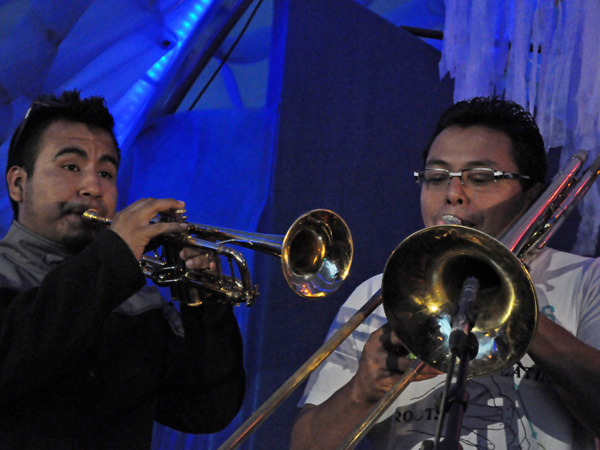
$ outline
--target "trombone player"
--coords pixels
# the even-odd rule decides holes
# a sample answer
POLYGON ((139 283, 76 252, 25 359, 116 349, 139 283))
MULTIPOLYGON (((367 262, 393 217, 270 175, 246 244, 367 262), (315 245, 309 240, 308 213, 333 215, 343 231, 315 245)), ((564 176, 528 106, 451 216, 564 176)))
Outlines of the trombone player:
MULTIPOLYGON (((172 199, 143 199, 115 214, 120 153, 113 130, 114 121, 101 96, 81 99, 78 91, 68 91, 58 97, 45 96, 35 101, 12 137, 6 169, 6 180, 15 219, 0 245, 0 446, 4 449, 44 449, 135 450, 150 449, 154 420, 185 433, 211 433, 221 430, 235 417, 242 403, 245 389, 241 336, 231 305, 211 301, 194 308, 181 304, 181 315, 152 288, 146 286, 138 261, 151 238, 182 232, 186 225, 178 223, 150 223, 157 213, 185 207, 182 202, 172 199), (82 223, 82 213, 90 207, 113 219, 108 230, 82 223)), ((211 265, 207 258, 187 249, 181 255, 190 269, 202 269, 211 265)))
MULTIPOLYGON (((539 313, 537 328, 526 354, 518 364, 498 374, 468 380, 469 403, 463 418, 460 440, 463 448, 498 449, 540 448, 551 449, 595 449, 595 437, 600 435, 600 300, 600 261, 546 248, 528 256, 526 261, 538 299, 539 313)), ((414 174, 421 188, 421 212, 425 227, 444 224, 443 216, 452 216, 463 224, 497 237, 525 212, 543 190, 547 167, 543 140, 532 116, 515 103, 491 97, 458 102, 443 113, 423 154, 424 167, 414 174)), ((335 449, 365 418, 371 409, 410 365, 409 354, 388 324, 381 305, 310 377, 301 404, 302 408, 292 430, 292 449, 335 449)), ((368 435, 373 447, 379 449, 416 449, 435 436, 441 394, 446 376, 429 367, 425 369, 384 414, 368 435)), ((341 308, 330 330, 331 335, 381 287, 382 274, 361 284, 341 308)))

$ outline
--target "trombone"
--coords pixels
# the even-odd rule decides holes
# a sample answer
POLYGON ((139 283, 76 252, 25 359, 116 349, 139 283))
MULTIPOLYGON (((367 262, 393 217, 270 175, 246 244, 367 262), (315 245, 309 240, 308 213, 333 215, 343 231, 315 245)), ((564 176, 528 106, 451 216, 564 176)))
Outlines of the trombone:
POLYGON ((538 311, 536 295, 524 261, 525 254, 543 248, 600 174, 600 156, 593 161, 586 170, 581 170, 588 157, 584 150, 572 156, 566 167, 557 173, 551 183, 537 200, 498 240, 476 230, 457 224, 433 226, 414 233, 401 242, 386 262, 381 289, 353 316, 316 351, 310 359, 302 366, 222 444, 219 450, 234 449, 243 443, 250 435, 374 310, 382 304, 388 321, 407 349, 418 358, 339 448, 354 448, 426 364, 443 372, 448 371, 451 358, 449 347, 450 321, 464 280, 469 276, 475 276, 481 284, 480 292, 486 297, 485 303, 479 303, 479 318, 473 332, 479 343, 480 352, 469 366, 469 376, 486 376, 498 372, 520 360, 527 350, 535 332, 538 311))
MULTIPOLYGON (((230 246, 235 245, 266 253, 281 258, 282 270, 288 284, 295 293, 306 298, 324 297, 338 290, 349 273, 353 255, 353 242, 349 228, 340 216, 330 210, 316 209, 305 213, 295 220, 284 236, 255 233, 187 222, 186 210, 174 210, 159 214, 152 222, 186 222, 188 231, 178 236, 160 236, 154 244, 162 247, 162 256, 155 249, 152 255, 144 254, 139 262, 145 276, 158 286, 170 287, 172 299, 194 307, 214 294, 221 294, 216 298, 234 305, 244 304, 251 306, 258 295, 258 287, 253 285, 248 266, 242 253, 230 246), (186 269, 178 254, 183 247, 196 247, 216 262, 216 270, 191 271, 186 269), (226 260, 229 267, 229 275, 223 273, 221 257, 226 260)), ((97 211, 90 209, 83 213, 83 222, 110 225, 112 220, 98 215, 97 211)))

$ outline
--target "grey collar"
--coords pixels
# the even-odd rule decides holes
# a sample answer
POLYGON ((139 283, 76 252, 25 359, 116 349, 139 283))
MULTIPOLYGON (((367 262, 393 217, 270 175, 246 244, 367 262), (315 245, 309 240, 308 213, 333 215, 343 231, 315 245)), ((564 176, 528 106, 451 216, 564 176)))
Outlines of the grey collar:
POLYGON ((68 250, 64 245, 50 240, 30 230, 16 221, 13 221, 9 230, 5 237, 0 242, 0 249, 4 255, 19 265, 29 267, 29 270, 41 275, 42 277, 69 257, 74 256, 73 252, 68 250))

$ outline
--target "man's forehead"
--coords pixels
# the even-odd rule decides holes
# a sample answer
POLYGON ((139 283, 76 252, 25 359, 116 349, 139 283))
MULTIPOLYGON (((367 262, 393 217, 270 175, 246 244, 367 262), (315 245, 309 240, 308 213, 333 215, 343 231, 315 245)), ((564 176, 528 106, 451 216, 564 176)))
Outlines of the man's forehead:
POLYGON ((54 157, 67 153, 64 149, 78 149, 84 152, 71 152, 82 156, 94 157, 97 159, 106 159, 107 156, 118 163, 119 158, 115 143, 109 132, 99 128, 90 128, 86 124, 64 121, 57 121, 48 126, 41 136, 40 143, 40 154, 45 150, 49 152, 47 156, 54 157))
POLYGON ((461 127, 453 126, 446 129, 435 139, 427 156, 427 164, 446 165, 458 164, 467 167, 514 164, 511 139, 508 135, 501 131, 481 126, 461 127))

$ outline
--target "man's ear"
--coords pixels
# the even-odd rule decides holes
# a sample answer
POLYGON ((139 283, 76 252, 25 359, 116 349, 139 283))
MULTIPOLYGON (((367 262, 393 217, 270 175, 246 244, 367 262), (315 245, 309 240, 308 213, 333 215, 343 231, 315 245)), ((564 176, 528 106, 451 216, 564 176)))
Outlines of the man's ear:
POLYGON ((10 197, 13 201, 19 202, 23 201, 23 193, 24 185, 27 180, 27 174, 24 168, 18 166, 14 166, 9 169, 7 176, 7 184, 10 197))

